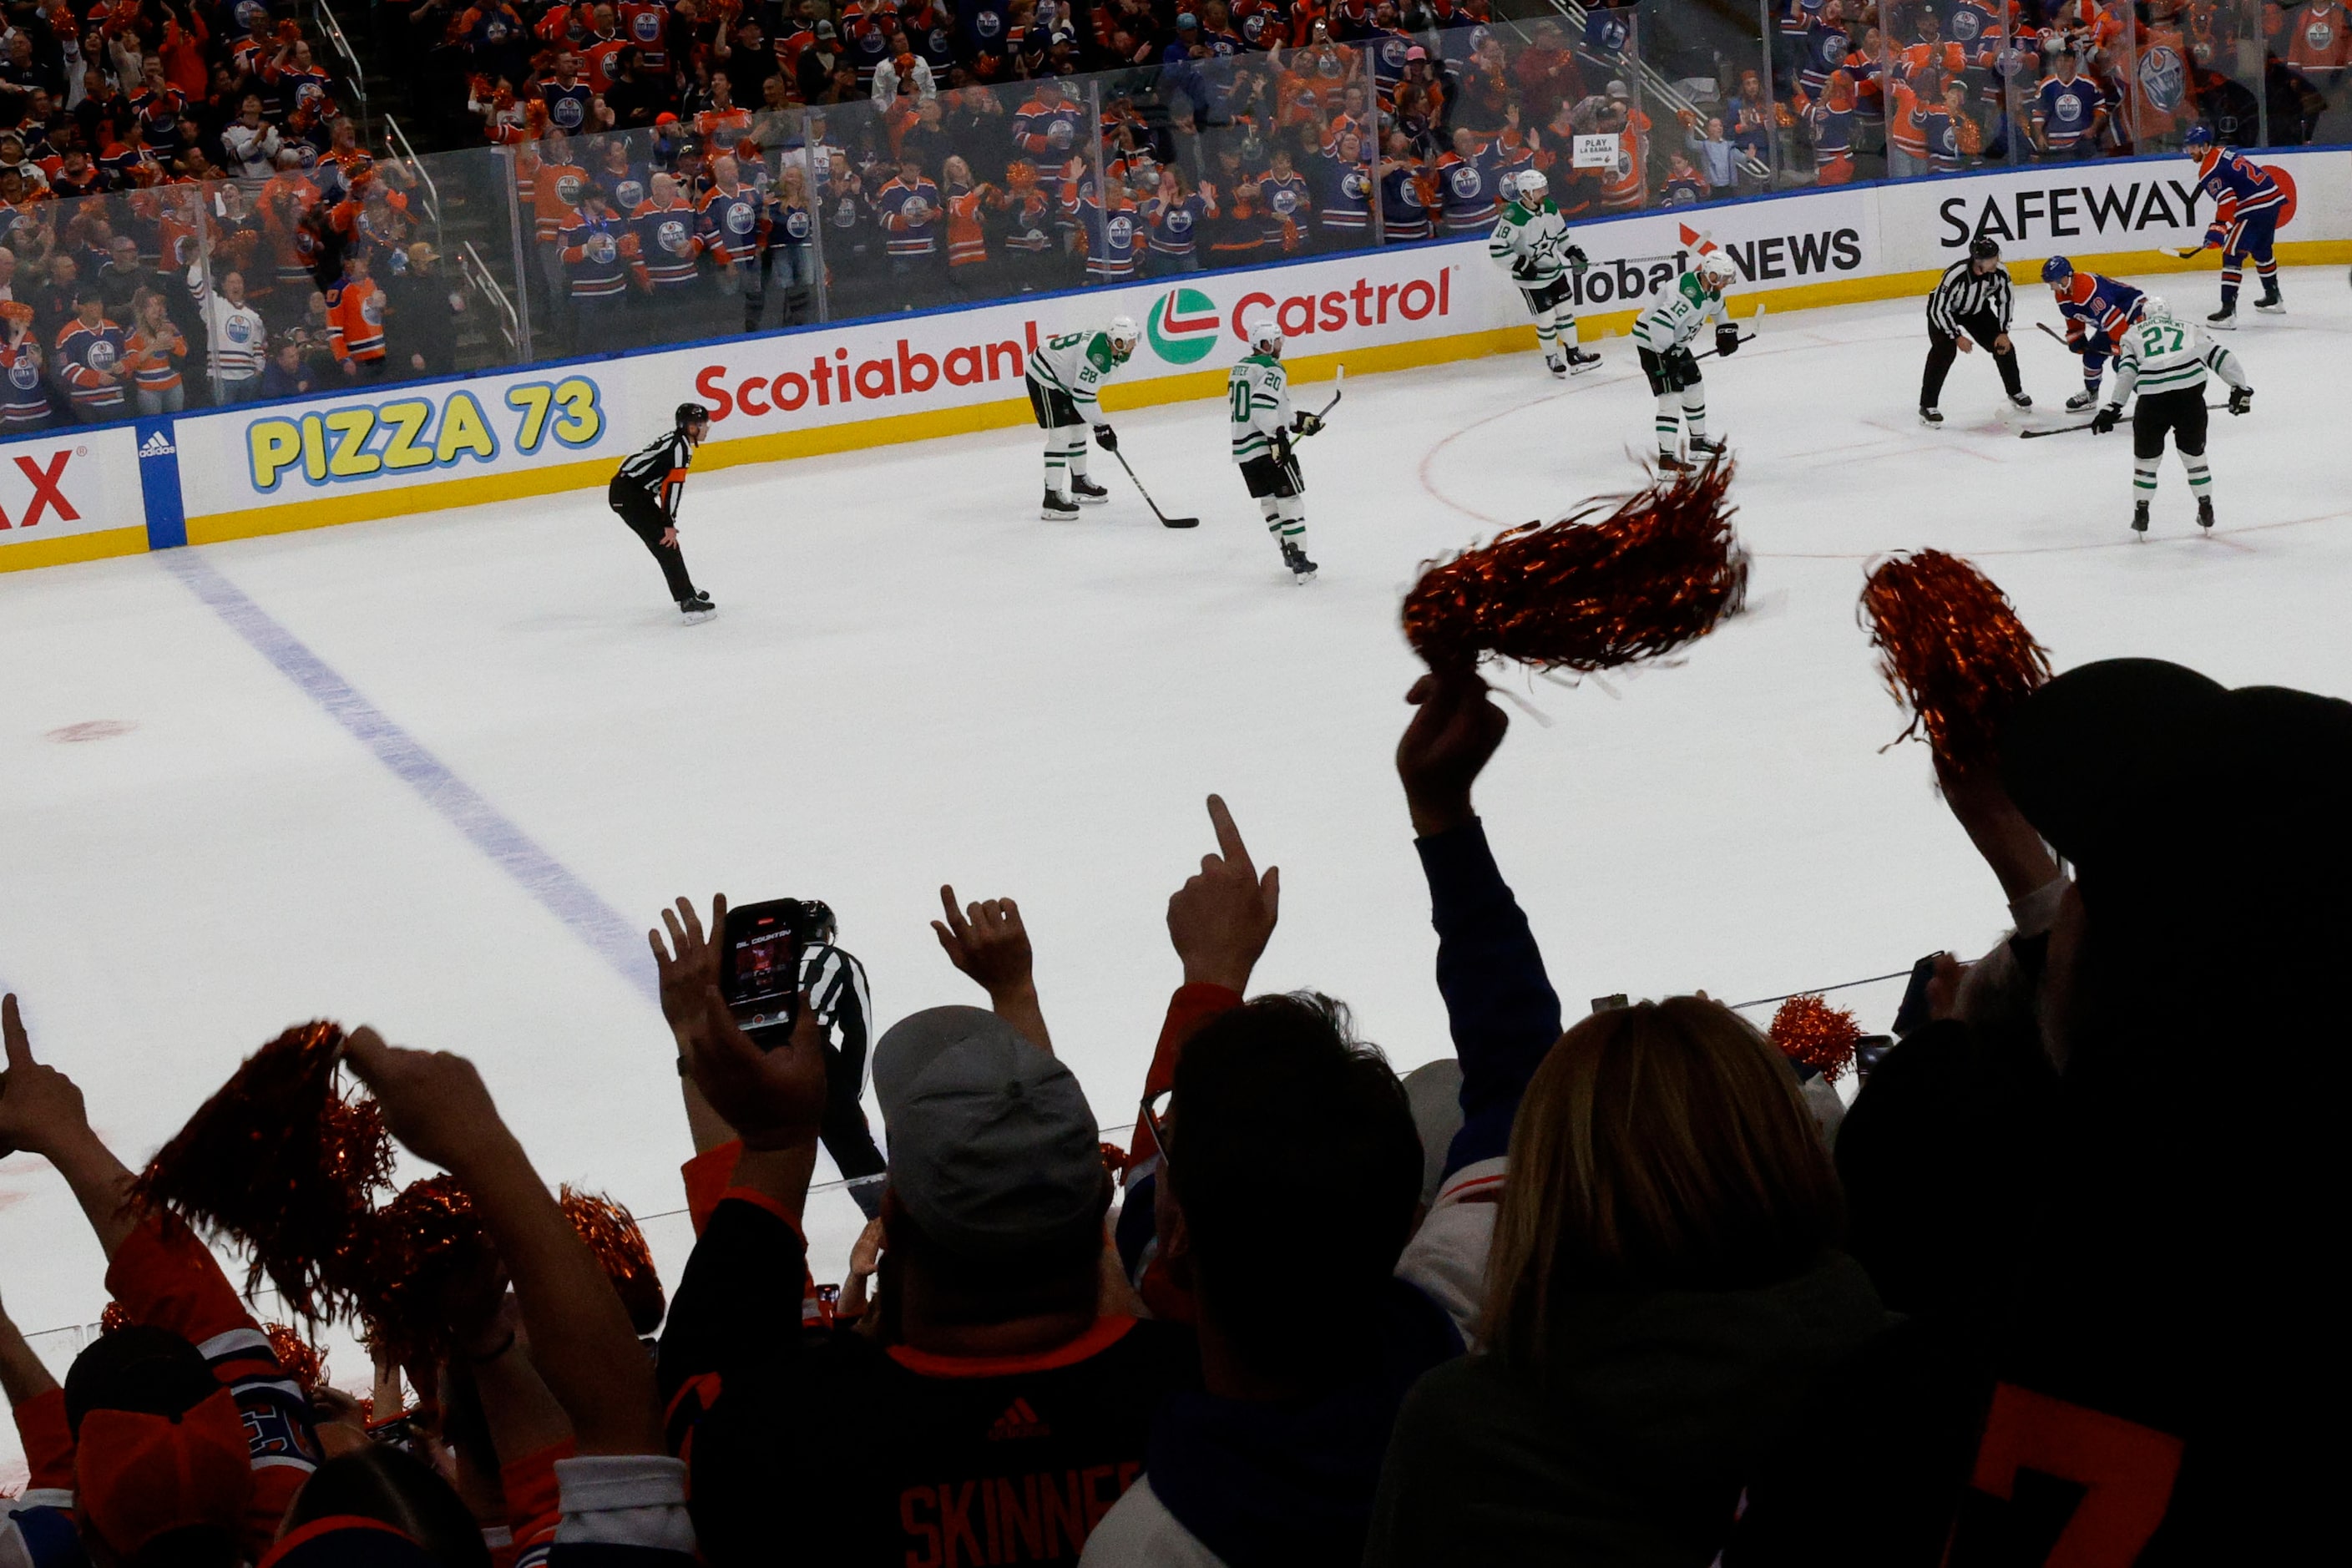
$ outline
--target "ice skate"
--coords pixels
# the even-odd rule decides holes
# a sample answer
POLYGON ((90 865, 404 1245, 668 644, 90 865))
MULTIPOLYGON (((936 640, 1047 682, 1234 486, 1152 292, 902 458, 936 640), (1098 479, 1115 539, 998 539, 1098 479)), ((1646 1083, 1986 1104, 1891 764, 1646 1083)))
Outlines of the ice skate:
POLYGON ((1940 427, 1944 422, 1944 417, 1937 409, 1930 406, 1922 406, 1918 411, 1921 423, 1930 428, 1940 427))
POLYGON ((1675 452, 1660 450, 1656 466, 1661 473, 1675 474, 1693 472, 1696 470, 1697 465, 1684 459, 1675 452))
POLYGON ((2263 297, 2256 301, 2255 308, 2260 312, 2270 314, 2284 314, 2285 310, 2283 296, 2274 284, 2266 289, 2263 297))
POLYGON ((698 592, 694 597, 677 602, 684 624, 696 625, 713 619, 716 615, 716 608, 707 593, 698 592))
POLYGON ((1071 478, 1072 500, 1082 505, 1097 505, 1106 503, 1109 498, 1108 490, 1091 480, 1090 477, 1083 474, 1074 474, 1071 478))
POLYGON ((1546 364, 1550 373, 1557 378, 1565 379, 1569 373, 1566 361, 1557 353, 1546 355, 1546 364))
POLYGON ((2064 407, 2070 412, 2080 412, 2091 408, 2097 399, 2096 389, 2086 389, 2067 398, 2064 407))
POLYGON ((2136 535, 2143 539, 2148 531, 2150 503, 2146 500, 2139 500, 2136 502, 2131 526, 2136 535))
POLYGON ((2200 529, 2210 530, 2215 526, 2215 520, 2212 502, 2210 496, 2200 496, 2197 501, 2197 522, 2200 529))
POLYGON ((2218 330, 2234 330, 2236 324, 2234 305, 2226 305, 2205 318, 2210 325, 2218 330))
POLYGON ((1079 517, 1079 507, 1075 501, 1061 496, 1049 488, 1045 493, 1040 516, 1043 521, 1069 521, 1079 517))
POLYGON ((1588 353, 1571 344, 1565 353, 1570 375, 1580 374, 1602 363, 1601 356, 1595 353, 1588 353))
POLYGON ((1318 569, 1318 565, 1307 558, 1302 547, 1295 542, 1286 541, 1280 545, 1286 565, 1292 571, 1296 584, 1303 585, 1313 580, 1318 569))
POLYGON ((2030 410, 2033 405, 2031 395, 2021 391, 2009 395, 2009 400, 2012 405, 2021 410, 2030 410))
POLYGON ((1689 451, 1693 458, 1711 462, 1722 457, 1727 449, 1727 444, 1721 438, 1710 438, 1700 436, 1690 436, 1687 443, 1689 451))

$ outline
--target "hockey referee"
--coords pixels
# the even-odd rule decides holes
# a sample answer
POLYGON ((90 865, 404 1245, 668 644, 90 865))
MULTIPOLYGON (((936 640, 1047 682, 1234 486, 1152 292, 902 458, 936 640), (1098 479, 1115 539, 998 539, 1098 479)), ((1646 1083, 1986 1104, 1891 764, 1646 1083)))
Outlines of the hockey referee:
POLYGON ((2022 391, 2018 363, 2009 333, 2012 314, 2011 281, 2000 263, 1999 247, 1991 237, 1980 235, 1970 243, 1968 258, 1948 267, 1927 302, 1927 316, 1931 342, 1924 372, 1919 411, 1922 423, 1932 427, 1944 422, 1937 406, 1943 385, 1957 353, 1972 350, 1971 339, 1990 352, 2011 402, 2021 409, 2032 407, 2032 398, 2022 391))
POLYGON ((680 494, 694 449, 706 437, 710 416, 705 405, 688 401, 676 408, 673 430, 624 460, 608 489, 608 503, 654 555, 665 576, 670 595, 689 624, 709 620, 716 612, 709 594, 695 589, 684 563, 676 523, 680 494))

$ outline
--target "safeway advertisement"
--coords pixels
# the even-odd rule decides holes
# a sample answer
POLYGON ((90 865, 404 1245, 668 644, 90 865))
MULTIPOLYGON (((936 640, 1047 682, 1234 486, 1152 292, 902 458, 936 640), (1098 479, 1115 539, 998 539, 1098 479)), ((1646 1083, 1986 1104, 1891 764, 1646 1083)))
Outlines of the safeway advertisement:
POLYGON ((145 526, 139 488, 135 435, 128 426, 92 431, 66 430, 0 443, 0 551, 62 537, 145 526))

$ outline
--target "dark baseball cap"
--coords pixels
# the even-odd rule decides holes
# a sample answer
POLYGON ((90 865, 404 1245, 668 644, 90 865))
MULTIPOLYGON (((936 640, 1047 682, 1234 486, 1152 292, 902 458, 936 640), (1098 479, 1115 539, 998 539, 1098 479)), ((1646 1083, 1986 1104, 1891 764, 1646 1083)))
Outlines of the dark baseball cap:
POLYGON ((166 1532, 206 1527, 234 1538, 251 1496, 252 1470, 244 1423, 233 1397, 194 1344, 161 1328, 133 1323, 108 1334, 82 1352, 68 1371, 63 1392, 69 1429, 75 1436, 75 1489, 85 1523, 119 1554, 131 1554, 166 1532))
POLYGON ((887 1030, 876 1047, 872 1075, 887 1131, 889 1190, 929 1238, 950 1252, 978 1257, 997 1250, 1025 1250, 1076 1239, 1100 1224, 1108 1179, 1100 1156, 1097 1122, 1069 1068, 1032 1044, 995 1014, 968 1006, 939 1006, 914 1014, 887 1030))
POLYGON ((2195 671, 2161 660, 2126 658, 2086 665, 2059 675, 2020 705, 2005 726, 2001 751, 2004 782, 2026 821, 2084 874, 2086 898, 2094 882, 2116 882, 2170 906, 2221 890, 2268 899, 2317 897, 2352 874, 2352 818, 2340 806, 2343 780, 2352 773, 2352 702, 2277 686, 2229 689, 2195 671))

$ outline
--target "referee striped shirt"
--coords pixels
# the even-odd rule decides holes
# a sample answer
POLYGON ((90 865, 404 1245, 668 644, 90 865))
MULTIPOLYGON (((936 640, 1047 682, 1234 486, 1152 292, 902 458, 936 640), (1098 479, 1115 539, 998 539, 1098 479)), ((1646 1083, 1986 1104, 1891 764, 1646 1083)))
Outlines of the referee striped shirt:
POLYGON ((678 499, 692 457, 692 446, 683 433, 675 431, 651 443, 625 460, 615 477, 615 482, 624 481, 655 498, 667 516, 675 522, 678 499))
POLYGON ((1927 312, 1931 328, 1950 337, 1963 335, 1962 321, 1990 311, 2005 333, 2011 324, 2012 299, 2011 280, 2005 269, 1999 266, 1981 275, 1973 272, 1970 258, 1964 258, 1948 267, 1927 300, 1927 312))

